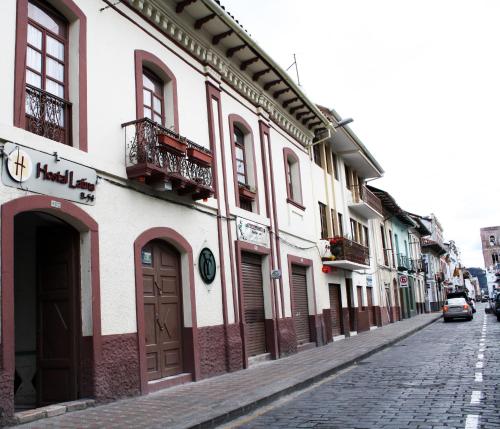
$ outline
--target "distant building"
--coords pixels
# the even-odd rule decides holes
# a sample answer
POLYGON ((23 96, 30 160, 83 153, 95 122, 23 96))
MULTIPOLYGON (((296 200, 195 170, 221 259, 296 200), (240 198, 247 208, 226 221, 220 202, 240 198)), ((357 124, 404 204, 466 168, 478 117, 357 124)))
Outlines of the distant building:
POLYGON ((481 291, 483 291, 487 292, 488 288, 487 283, 486 271, 484 269, 477 267, 473 267, 471 268, 467 268, 467 269, 473 277, 477 277, 481 291))
POLYGON ((480 229, 482 248, 485 268, 493 266, 500 262, 500 226, 495 226, 491 227, 485 227, 480 229))

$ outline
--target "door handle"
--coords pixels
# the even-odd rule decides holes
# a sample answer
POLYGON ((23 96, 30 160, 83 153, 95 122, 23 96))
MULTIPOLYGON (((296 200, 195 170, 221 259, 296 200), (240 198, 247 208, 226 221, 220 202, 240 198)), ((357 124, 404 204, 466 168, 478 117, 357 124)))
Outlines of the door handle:
POLYGON ((156 315, 156 321, 161 331, 165 330, 164 329, 159 319, 159 315, 157 313, 156 315))
POLYGON ((155 277, 154 282, 155 286, 158 290, 159 294, 162 295, 162 291, 158 284, 157 280, 156 279, 155 277))

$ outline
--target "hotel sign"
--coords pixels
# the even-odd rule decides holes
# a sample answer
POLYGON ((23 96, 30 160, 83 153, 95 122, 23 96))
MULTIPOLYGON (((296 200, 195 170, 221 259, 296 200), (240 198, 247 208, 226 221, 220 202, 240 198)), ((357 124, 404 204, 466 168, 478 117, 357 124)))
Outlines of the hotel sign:
POLYGON ((267 227, 261 224, 254 222, 248 220, 237 216, 236 221, 237 236, 239 240, 250 242, 259 245, 267 247, 269 246, 269 238, 268 231, 267 227))
POLYGON ((9 142, 4 145, 3 155, 2 182, 7 186, 41 194, 49 195, 89 205, 95 205, 95 197, 97 177, 95 170, 68 160, 59 158, 55 155, 51 155, 9 142))

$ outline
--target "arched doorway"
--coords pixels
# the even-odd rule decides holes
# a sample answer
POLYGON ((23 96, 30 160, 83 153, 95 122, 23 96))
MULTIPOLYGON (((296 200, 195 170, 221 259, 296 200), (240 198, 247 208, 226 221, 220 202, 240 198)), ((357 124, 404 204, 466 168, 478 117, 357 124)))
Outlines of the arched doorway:
POLYGON ((147 243, 141 250, 141 258, 143 282, 144 315, 145 337, 145 347, 147 366, 147 381, 157 380, 162 378, 179 374, 183 372, 183 346, 182 342, 183 320, 180 262, 180 254, 175 248, 160 240, 154 240, 147 243))
MULTIPOLYGON (((98 380, 101 361, 101 337, 98 224, 83 210, 75 204, 52 197, 39 195, 17 198, 1 205, 1 265, 2 269, 1 320, 1 358, 0 381, 13 387, 0 389, 0 406, 6 418, 13 415, 15 402, 20 407, 31 407, 75 397, 100 397, 98 380), (23 376, 15 371, 25 363, 31 373, 31 386, 25 384, 23 388, 36 390, 22 400, 13 393, 21 387, 23 376), (52 385, 63 383, 64 387, 57 392, 51 391, 52 385), (27 307, 32 314, 21 321, 22 315, 27 313, 27 307), (51 331, 59 332, 64 338, 56 338, 51 331), (22 338, 23 329, 30 337, 22 338)), ((24 374, 24 381, 30 376, 24 374)))
POLYGON ((145 394, 177 383, 199 379, 200 373, 199 347, 197 337, 196 300, 195 296, 193 252, 189 243, 178 233, 171 228, 158 227, 145 230, 134 242, 134 251, 136 286, 136 305, 141 392, 145 394))
POLYGON ((15 348, 14 399, 16 409, 28 409, 77 399, 81 393, 79 360, 81 334, 80 277, 79 272, 80 264, 79 234, 77 230, 65 222, 52 215, 41 212, 24 212, 16 216, 14 222, 14 302, 15 348))

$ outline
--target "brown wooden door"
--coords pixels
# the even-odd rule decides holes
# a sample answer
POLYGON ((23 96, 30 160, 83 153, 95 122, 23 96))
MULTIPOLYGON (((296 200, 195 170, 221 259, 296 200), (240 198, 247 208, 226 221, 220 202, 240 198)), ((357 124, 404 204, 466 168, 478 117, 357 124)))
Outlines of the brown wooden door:
POLYGON ((180 258, 177 251, 161 241, 154 241, 146 245, 142 250, 144 306, 146 354, 148 380, 153 380, 181 373, 183 372, 182 346, 182 303, 180 281, 180 258))
POLYGON ((346 283, 346 288, 347 300, 349 311, 349 327, 351 332, 356 331, 356 316, 354 313, 356 310, 354 306, 352 292, 352 279, 348 278, 345 279, 346 283))
POLYGON ((306 268, 300 266, 292 265, 292 270, 291 274, 292 280, 292 291, 294 303, 293 316, 297 340, 297 344, 300 345, 311 342, 309 319, 309 313, 308 300, 307 285, 306 268))
POLYGON ((250 253, 242 253, 242 262, 241 267, 244 305, 245 337, 247 356, 249 357, 265 353, 266 349, 265 322, 264 300, 263 293, 262 266, 261 257, 250 253))
POLYGON ((369 323, 370 327, 375 325, 375 309, 373 305, 373 289, 372 287, 368 287, 366 288, 367 294, 367 303, 368 309, 369 323))
POLYGON ((341 294, 340 285, 336 284, 329 284, 329 290, 330 306, 331 314, 332 332, 333 336, 341 335, 343 334, 342 323, 342 317, 341 294))
POLYGON ((39 406, 72 400, 78 397, 77 369, 78 341, 80 334, 78 307, 79 262, 78 253, 78 233, 68 226, 62 226, 40 228, 37 232, 37 272, 38 278, 37 295, 37 401, 39 406))

